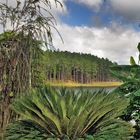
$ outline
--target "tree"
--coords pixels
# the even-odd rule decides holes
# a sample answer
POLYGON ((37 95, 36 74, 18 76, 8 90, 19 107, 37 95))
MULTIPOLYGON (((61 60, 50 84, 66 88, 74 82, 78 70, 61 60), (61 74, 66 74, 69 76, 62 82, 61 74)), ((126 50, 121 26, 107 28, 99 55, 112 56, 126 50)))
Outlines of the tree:
POLYGON ((106 59, 101 59, 90 54, 84 54, 76 53, 52 51, 47 50, 44 55, 46 68, 47 81, 50 82, 54 82, 58 81, 67 82, 68 80, 80 83, 91 83, 97 80, 98 81, 108 81, 113 79, 114 78, 110 76, 110 72, 109 70, 110 66, 114 66, 114 64, 110 61, 106 59))
MULTIPOLYGON (((51 13, 51 0, 26 0, 22 1, 18 0, 15 0, 16 5, 9 6, 10 0, 6 0, 5 3, 0 3, 0 23, 3 27, 4 32, 0 36, 0 64, 1 66, 0 71, 1 75, 0 80, 0 85, 2 90, 1 93, 2 98, 0 102, 0 131, 2 131, 11 119, 13 114, 9 108, 11 102, 13 97, 17 96, 17 94, 30 89, 32 85, 32 57, 38 55, 38 49, 41 49, 42 46, 41 43, 45 44, 48 48, 52 46, 52 42, 51 29, 55 27, 55 19, 51 13), (7 25, 11 24, 11 28, 7 32, 7 25)), ((57 4, 61 4, 58 0, 53 1, 57 4)))

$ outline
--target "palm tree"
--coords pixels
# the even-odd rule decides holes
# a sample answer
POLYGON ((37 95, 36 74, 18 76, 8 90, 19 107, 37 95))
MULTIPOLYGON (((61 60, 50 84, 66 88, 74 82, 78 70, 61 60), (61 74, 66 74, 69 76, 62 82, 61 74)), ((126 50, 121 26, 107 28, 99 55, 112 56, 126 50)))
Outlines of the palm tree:
POLYGON ((77 91, 64 89, 56 90, 51 88, 45 87, 44 88, 34 89, 31 92, 20 98, 16 99, 12 106, 13 109, 21 116, 20 120, 9 125, 6 132, 5 136, 6 140, 19 140, 28 139, 28 140, 37 138, 41 140, 44 140, 48 138, 56 138, 62 140, 75 140, 79 138, 83 138, 86 137, 86 134, 92 135, 92 137, 98 140, 103 139, 112 140, 113 138, 116 140, 129 140, 133 132, 132 126, 128 123, 118 118, 122 113, 127 106, 129 101, 125 97, 121 97, 114 93, 99 92, 93 93, 89 91, 83 91, 81 90, 77 91))

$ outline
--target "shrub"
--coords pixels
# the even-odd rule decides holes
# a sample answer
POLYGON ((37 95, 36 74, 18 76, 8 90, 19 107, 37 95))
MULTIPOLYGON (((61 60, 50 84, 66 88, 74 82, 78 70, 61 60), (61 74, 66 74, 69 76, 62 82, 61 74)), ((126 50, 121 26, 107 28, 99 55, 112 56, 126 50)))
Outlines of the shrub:
POLYGON ((110 140, 114 139, 119 140, 129 140, 133 132, 133 128, 130 124, 119 119, 118 116, 120 116, 125 108, 126 108, 128 104, 128 100, 124 97, 120 97, 120 96, 114 93, 100 92, 93 93, 88 91, 80 91, 82 90, 77 91, 64 89, 60 90, 56 90, 48 87, 43 87, 45 88, 40 88, 33 90, 27 95, 15 100, 12 107, 22 118, 21 120, 9 125, 6 132, 5 136, 6 140, 27 140, 25 139, 31 140, 37 138, 37 140, 44 140, 51 137, 52 139, 56 138, 62 140, 69 140, 84 139, 91 140, 86 135, 92 135, 94 140, 106 140, 104 139, 110 140))

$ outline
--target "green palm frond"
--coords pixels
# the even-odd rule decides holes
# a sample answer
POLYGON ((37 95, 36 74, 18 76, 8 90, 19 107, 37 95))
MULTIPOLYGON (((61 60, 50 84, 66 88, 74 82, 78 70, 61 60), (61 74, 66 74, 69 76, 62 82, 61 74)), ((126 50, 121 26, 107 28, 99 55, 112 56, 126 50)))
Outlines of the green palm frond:
POLYGON ((28 120, 25 121, 25 120, 21 121, 18 121, 12 124, 9 124, 9 128, 8 126, 7 131, 9 133, 4 134, 6 135, 6 140, 43 140, 49 138, 53 138, 53 136, 48 134, 45 132, 36 124, 35 123, 28 120))
MULTIPOLYGON (((26 120, 30 120, 33 124, 39 128, 47 135, 52 135, 58 138, 63 139, 64 136, 67 136, 71 140, 76 140, 77 138, 84 137, 86 133, 89 133, 96 137, 104 135, 112 135, 119 137, 123 136, 127 139, 131 135, 133 131, 132 126, 118 119, 118 116, 120 116, 125 108, 126 108, 128 104, 128 100, 124 97, 120 97, 120 96, 114 93, 100 92, 93 93, 88 91, 81 92, 80 90, 76 92, 73 90, 62 89, 61 91, 46 87, 45 88, 41 88, 34 90, 29 94, 19 99, 16 99, 12 106, 13 109, 26 120), (119 127, 122 128, 119 132, 119 127), (123 134, 127 134, 126 136, 123 134)), ((12 131, 12 124, 11 127, 7 129, 6 137, 9 136, 9 131, 12 131)), ((18 132, 14 131, 13 136, 18 132)))
POLYGON ((136 63, 132 55, 130 58, 130 64, 132 65, 136 65, 136 63))
POLYGON ((130 135, 130 131, 133 131, 129 128, 131 127, 130 124, 129 124, 126 122, 119 120, 112 120, 111 123, 106 123, 106 125, 101 128, 100 131, 98 131, 94 137, 95 140, 128 140, 132 138, 130 135))

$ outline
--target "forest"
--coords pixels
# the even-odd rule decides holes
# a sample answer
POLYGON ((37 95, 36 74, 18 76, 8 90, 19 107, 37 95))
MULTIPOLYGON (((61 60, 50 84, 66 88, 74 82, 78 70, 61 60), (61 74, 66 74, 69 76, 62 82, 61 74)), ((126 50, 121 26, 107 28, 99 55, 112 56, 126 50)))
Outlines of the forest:
POLYGON ((118 64, 112 62, 107 59, 103 58, 100 58, 96 56, 89 54, 72 53, 65 51, 66 52, 56 51, 45 51, 44 55, 46 68, 46 77, 47 81, 51 81, 53 82, 57 81, 61 81, 65 82, 70 81, 81 83, 89 83, 98 82, 113 81, 117 81, 117 79, 113 77, 110 71, 110 67, 116 66, 118 64))

